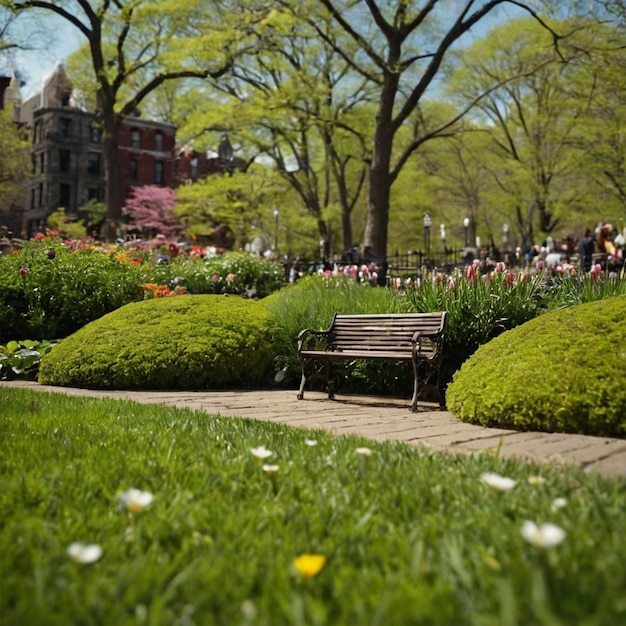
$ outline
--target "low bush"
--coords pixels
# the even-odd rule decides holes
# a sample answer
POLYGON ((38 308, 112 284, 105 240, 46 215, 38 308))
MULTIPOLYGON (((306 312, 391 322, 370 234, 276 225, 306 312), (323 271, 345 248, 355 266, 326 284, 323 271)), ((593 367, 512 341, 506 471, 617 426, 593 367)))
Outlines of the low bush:
POLYGON ((626 369, 626 295, 552 311, 503 334, 479 348, 455 375, 447 391, 447 408, 462 420, 489 426, 509 427, 521 430, 536 430, 579 433, 593 435, 626 437, 626 387, 624 376, 626 369))
POLYGON ((124 305, 151 296, 154 292, 146 293, 145 285, 197 294, 234 294, 260 299, 284 285, 284 269, 279 264, 244 253, 230 253, 210 258, 180 256, 161 263, 163 257, 155 251, 127 249, 122 246, 113 247, 75 246, 64 245, 57 237, 47 237, 40 241, 27 241, 23 248, 0 258, 0 342, 31 340, 56 340, 67 336, 88 323, 124 305))
POLYGON ((183 286, 189 293, 200 294, 236 294, 254 298, 262 298, 281 288, 285 282, 285 272, 282 266, 274 262, 242 252, 231 252, 222 255, 206 258, 178 256, 165 263, 156 264, 151 270, 150 275, 151 281, 166 285, 173 289, 177 286, 183 286))
POLYGON ((141 286, 144 280, 140 266, 118 258, 115 254, 111 254, 87 247, 72 251, 55 241, 43 242, 28 242, 20 252, 0 257, 0 341, 6 343, 12 340, 50 340, 62 338, 74 332, 89 322, 131 301, 140 300, 143 296, 141 286))
POLYGON ((62 341, 41 360, 39 379, 40 383, 96 389, 210 389, 263 386, 267 383, 272 363, 272 346, 271 329, 274 319, 258 302, 237 297, 203 295, 199 296, 185 295, 171 298, 152 299, 128 304, 87 325, 62 341))
POLYGON ((0 387, 3 436, 8 443, 1 456, 0 552, 2 624, 61 626, 84 624, 172 626, 176 625, 315 625, 588 624, 624 624, 626 614, 624 599, 626 496, 623 479, 610 482, 575 468, 542 467, 482 454, 455 456, 434 453, 395 442, 380 443, 252 420, 219 417, 184 409, 0 387), (488 473, 515 480, 511 491, 497 492, 488 473), (534 529, 548 522, 551 533, 534 529), (93 545, 81 551, 76 543, 93 545))
POLYGON ((25 340, 20 342, 15 341, 11 341, 4 345, 0 345, 0 380, 13 380, 18 379, 36 380, 37 378, 41 358, 51 350, 54 344, 47 341, 40 342, 29 340, 25 340))

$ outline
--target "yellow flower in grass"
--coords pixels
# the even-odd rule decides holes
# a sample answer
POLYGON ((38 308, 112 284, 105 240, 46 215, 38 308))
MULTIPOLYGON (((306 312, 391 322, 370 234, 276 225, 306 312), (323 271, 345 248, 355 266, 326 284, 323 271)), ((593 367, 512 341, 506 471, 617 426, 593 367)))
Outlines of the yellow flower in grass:
POLYGON ((97 544, 84 544, 79 542, 75 542, 70 545, 67 550, 68 555, 75 561, 82 564, 90 564, 95 562, 101 558, 103 552, 101 547, 97 544))
POLYGON ((532 486, 538 486, 542 485, 545 481, 545 480, 542 476, 538 475, 532 475, 527 478, 527 480, 528 484, 532 486))
POLYGON ((126 509, 132 513, 138 513, 151 504, 154 499, 153 494, 133 488, 131 488, 121 494, 120 495, 120 506, 126 509))
POLYGON ((326 561, 326 556, 319 554, 303 554, 294 559, 294 565, 299 574, 307 578, 315 577, 321 571, 324 566, 326 561))

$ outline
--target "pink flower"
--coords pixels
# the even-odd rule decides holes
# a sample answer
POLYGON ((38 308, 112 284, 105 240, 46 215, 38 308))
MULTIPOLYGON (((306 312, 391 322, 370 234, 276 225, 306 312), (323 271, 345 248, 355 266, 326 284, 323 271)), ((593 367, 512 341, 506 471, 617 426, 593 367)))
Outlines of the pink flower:
POLYGON ((468 281, 473 282, 475 282, 477 277, 477 271, 475 265, 469 265, 467 269, 467 277, 468 281))
POLYGON ((503 262, 498 262, 496 265, 495 270, 497 273, 501 273, 505 272, 506 268, 505 263, 503 262))
POLYGON ((22 276, 26 276, 29 272, 29 268, 28 266, 24 266, 20 268, 20 273, 22 276))
POLYGON ((212 280, 213 282, 217 282, 219 279, 219 275, 215 274, 213 275, 212 276, 212 280))
POLYGON ((505 276, 504 283, 508 286, 509 286, 513 285, 514 281, 514 276, 513 272, 509 271, 505 276))
POLYGON ((411 287, 413 284, 413 279, 410 277, 408 277, 405 282, 405 284, 407 287, 411 287))
POLYGON ((456 279, 452 277, 450 277, 447 284, 448 289, 452 290, 455 289, 456 285, 456 279))
POLYGON ((601 273, 602 272, 602 268, 600 264, 595 264, 591 269, 589 273, 592 279, 594 279, 598 277, 601 273))
POLYGON ((227 275, 226 279, 227 281, 232 283, 233 282, 235 278, 233 274, 231 273, 227 275))

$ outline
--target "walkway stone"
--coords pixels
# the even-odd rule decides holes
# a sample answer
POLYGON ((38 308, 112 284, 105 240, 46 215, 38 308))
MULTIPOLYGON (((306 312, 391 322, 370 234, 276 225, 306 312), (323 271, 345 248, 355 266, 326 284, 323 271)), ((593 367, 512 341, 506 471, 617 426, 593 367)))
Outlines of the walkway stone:
POLYGON ((296 400, 296 390, 244 391, 171 391, 106 391, 46 386, 26 381, 0 381, 0 385, 46 392, 64 393, 68 395, 123 399, 166 406, 184 407, 216 415, 247 418, 330 432, 334 435, 360 435, 375 441, 397 440, 416 446, 425 445, 433 450, 460 453, 479 452, 497 454, 502 458, 518 458, 541 464, 550 463, 573 464, 588 472, 596 472, 609 479, 626 477, 626 439, 622 439, 555 433, 523 432, 507 429, 481 427, 461 422, 448 412, 440 410, 436 404, 420 403, 417 414, 409 411, 408 401, 368 396, 339 396, 334 400, 328 399, 326 394, 319 392, 306 392, 303 400, 296 400))

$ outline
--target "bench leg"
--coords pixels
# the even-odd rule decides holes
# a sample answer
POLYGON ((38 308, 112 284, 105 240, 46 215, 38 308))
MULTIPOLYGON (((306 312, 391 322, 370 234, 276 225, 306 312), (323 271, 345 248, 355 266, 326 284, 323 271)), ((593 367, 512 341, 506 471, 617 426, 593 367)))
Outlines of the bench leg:
POLYGON ((307 378, 306 371, 306 367, 305 363, 301 363, 301 371, 302 371, 300 387, 297 395, 297 399, 299 400, 303 399, 304 395, 304 389, 306 382, 307 378))
POLYGON ((417 364, 414 360, 412 363, 413 367, 414 379, 414 387, 411 408, 411 412, 417 412, 417 402, 419 382, 418 375, 418 369, 417 364))

